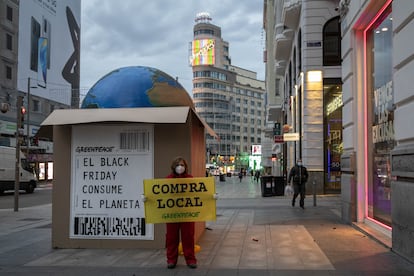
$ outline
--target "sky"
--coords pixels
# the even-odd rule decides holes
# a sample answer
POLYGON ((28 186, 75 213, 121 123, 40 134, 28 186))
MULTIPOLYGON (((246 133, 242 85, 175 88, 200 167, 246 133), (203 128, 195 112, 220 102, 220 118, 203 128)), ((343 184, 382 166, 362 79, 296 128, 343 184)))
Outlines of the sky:
POLYGON ((198 12, 208 12, 212 19, 211 23, 221 27, 222 38, 229 43, 229 53, 232 61, 232 65, 256 72, 258 79, 264 80, 265 65, 263 61, 263 51, 265 46, 263 26, 263 0, 125 0, 82 0, 81 17, 81 70, 80 85, 85 94, 98 80, 108 73, 118 68, 130 66, 147 66, 156 68, 175 78, 177 77, 180 84, 192 95, 192 72, 188 62, 189 44, 193 38, 194 20, 198 12))

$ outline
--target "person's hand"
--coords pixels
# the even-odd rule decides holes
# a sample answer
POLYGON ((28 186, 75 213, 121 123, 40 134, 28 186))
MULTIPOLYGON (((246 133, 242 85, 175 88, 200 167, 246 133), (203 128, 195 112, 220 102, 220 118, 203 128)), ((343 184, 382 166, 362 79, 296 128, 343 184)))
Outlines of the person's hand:
POLYGON ((214 193, 216 194, 213 194, 213 199, 217 200, 219 197, 218 193, 214 193))
POLYGON ((144 203, 147 201, 147 197, 143 194, 141 194, 141 198, 144 203))

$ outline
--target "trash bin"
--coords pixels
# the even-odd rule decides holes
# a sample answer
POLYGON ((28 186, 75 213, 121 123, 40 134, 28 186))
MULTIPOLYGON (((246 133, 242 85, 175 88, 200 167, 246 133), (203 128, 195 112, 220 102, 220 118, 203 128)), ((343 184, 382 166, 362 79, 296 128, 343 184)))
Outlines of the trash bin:
POLYGON ((275 196, 284 196, 285 181, 285 177, 283 176, 274 176, 273 179, 274 184, 274 188, 273 192, 275 196))
POLYGON ((273 176, 264 176, 260 177, 261 189, 262 197, 273 196, 274 192, 274 187, 273 176))
POLYGON ((219 177, 220 182, 225 182, 225 175, 224 174, 220 174, 219 177))

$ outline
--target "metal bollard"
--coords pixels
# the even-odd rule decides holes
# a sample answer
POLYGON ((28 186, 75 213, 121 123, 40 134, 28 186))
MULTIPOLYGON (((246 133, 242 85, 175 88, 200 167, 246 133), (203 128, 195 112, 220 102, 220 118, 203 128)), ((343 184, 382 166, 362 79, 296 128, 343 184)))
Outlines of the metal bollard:
POLYGON ((316 183, 317 182, 313 181, 313 206, 316 206, 316 183))

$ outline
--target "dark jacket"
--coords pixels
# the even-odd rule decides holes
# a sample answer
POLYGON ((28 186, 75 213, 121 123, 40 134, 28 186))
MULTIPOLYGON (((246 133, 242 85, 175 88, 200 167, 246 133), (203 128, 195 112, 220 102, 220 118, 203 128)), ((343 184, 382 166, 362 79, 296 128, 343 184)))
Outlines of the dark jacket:
POLYGON ((306 168, 307 167, 295 165, 291 170, 289 174, 288 182, 289 184, 293 177, 293 183, 296 184, 303 184, 307 182, 308 178, 308 172, 306 168))

